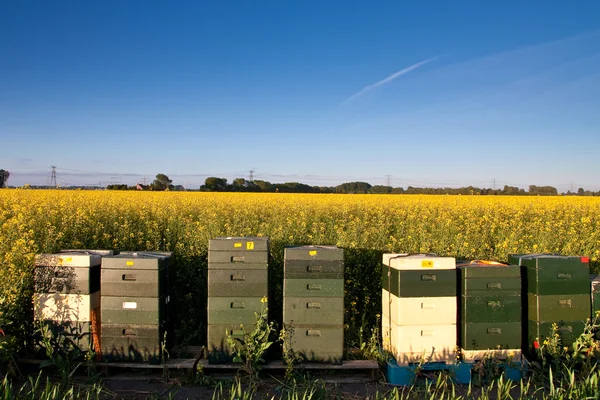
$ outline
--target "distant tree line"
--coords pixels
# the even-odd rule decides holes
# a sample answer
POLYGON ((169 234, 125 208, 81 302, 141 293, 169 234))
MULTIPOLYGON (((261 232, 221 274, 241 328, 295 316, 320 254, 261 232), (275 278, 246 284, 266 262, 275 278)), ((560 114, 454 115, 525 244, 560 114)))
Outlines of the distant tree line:
MULTIPOLYGON (((215 192, 270 192, 293 193, 332 193, 355 194, 427 194, 482 195, 559 195, 558 191, 555 187, 530 185, 527 191, 519 187, 505 185, 502 189, 482 188, 471 186, 456 188, 428 188, 407 186, 407 188, 378 185, 373 186, 366 182, 349 182, 336 186, 312 186, 297 182, 279 183, 272 183, 262 180, 255 180, 251 181, 241 178, 234 179, 231 184, 224 178, 210 177, 205 180, 205 184, 200 187, 200 191, 215 192)), ((582 187, 575 193, 568 192, 564 195, 600 196, 600 192, 585 191, 582 187)))
MULTIPOLYGON (((247 180, 243 178, 236 178, 229 184, 226 178, 212 177, 207 177, 204 184, 198 190, 206 192, 268 192, 291 193, 330 193, 353 194, 436 194, 467 195, 521 195, 525 196, 536 195, 548 196, 559 195, 559 191, 555 187, 530 185, 527 190, 513 186, 505 185, 502 189, 482 188, 471 186, 456 188, 438 188, 416 187, 409 186, 406 188, 381 185, 372 185, 366 182, 349 182, 334 186, 312 186, 297 182, 273 183, 262 180, 247 180)), ((173 185, 172 181, 167 175, 159 173, 151 184, 147 185, 138 184, 134 186, 129 186, 125 184, 113 184, 106 186, 107 190, 141 190, 164 191, 182 191, 189 190, 180 185, 173 185)), ((576 192, 568 191, 560 194, 574 196, 600 196, 600 191, 596 192, 579 188, 576 192)), ((6 187, 10 172, 0 168, 0 188, 6 187)), ((95 187, 85 186, 72 186, 64 189, 95 189, 95 187)), ((54 188, 49 186, 34 186, 26 185, 27 188, 54 188)))

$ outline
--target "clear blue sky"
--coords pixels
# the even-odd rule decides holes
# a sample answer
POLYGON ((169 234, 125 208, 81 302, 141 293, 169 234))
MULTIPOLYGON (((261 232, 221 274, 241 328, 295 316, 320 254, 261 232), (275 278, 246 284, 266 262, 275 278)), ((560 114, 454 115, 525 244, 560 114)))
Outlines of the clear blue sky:
POLYGON ((165 172, 178 184, 197 188, 207 176, 247 177, 252 168, 256 179, 330 185, 357 180, 396 186, 493 186, 553 185, 566 192, 571 186, 600 190, 600 2, 594 1, 363 1, 85 1, 0 1, 0 168, 11 171, 10 185, 50 183, 50 165, 56 165, 60 184, 133 183, 165 172))

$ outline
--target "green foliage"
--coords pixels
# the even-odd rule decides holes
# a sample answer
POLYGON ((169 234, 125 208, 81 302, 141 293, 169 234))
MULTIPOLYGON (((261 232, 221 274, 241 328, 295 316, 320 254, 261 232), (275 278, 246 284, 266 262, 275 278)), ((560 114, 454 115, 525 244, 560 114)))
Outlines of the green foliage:
POLYGON ((115 396, 108 392, 99 384, 94 384, 90 386, 84 385, 72 385, 65 387, 61 384, 53 383, 48 377, 43 381, 41 371, 37 376, 32 376, 28 377, 27 381, 17 388, 13 387, 13 383, 6 376, 0 383, 0 400, 97 400, 110 398, 115 396))
POLYGON ((365 182, 347 182, 349 183, 344 183, 336 187, 335 190, 336 193, 353 194, 367 194, 372 187, 369 183, 365 182))
POLYGON ((266 305, 267 299, 265 296, 261 301, 262 305, 260 313, 255 313, 256 320, 253 331, 247 332, 242 324, 240 327, 242 332, 242 338, 235 338, 227 331, 227 341, 234 354, 233 362, 241 363, 243 372, 253 381, 258 379, 258 374, 264 361, 263 356, 273 343, 270 339, 271 333, 275 330, 273 322, 268 322, 268 308, 266 305))
POLYGON ((52 367, 55 371, 63 388, 70 384, 72 378, 76 371, 83 363, 81 360, 83 356, 82 352, 78 348, 71 339, 64 335, 53 332, 47 324, 42 323, 38 323, 37 330, 41 343, 41 348, 45 351, 46 359, 40 364, 40 368, 52 367))
POLYGON ((360 335, 359 347, 361 354, 364 359, 369 359, 377 361, 382 367, 390 360, 394 357, 392 354, 382 348, 382 339, 380 329, 380 318, 378 315, 375 326, 371 330, 371 334, 364 341, 363 334, 366 328, 360 327, 360 335))
POLYGON ((170 190, 173 188, 172 181, 169 177, 164 174, 160 173, 156 175, 156 179, 152 182, 151 186, 152 190, 157 191, 161 191, 170 190))
POLYGON ((294 372, 295 364, 299 363, 303 361, 303 357, 296 354, 293 350, 291 345, 295 332, 295 327, 291 324, 284 324, 284 325, 280 332, 279 336, 279 340, 282 344, 282 359, 285 366, 285 373, 284 377, 287 382, 291 382, 294 378, 294 372))
POLYGON ((255 388, 246 389, 242 384, 241 380, 236 380, 228 390, 225 389, 223 383, 219 382, 216 387, 211 400, 251 400, 255 398, 255 388))
POLYGON ((217 192, 228 191, 227 179, 223 178, 209 177, 205 179, 205 184, 200 187, 200 191, 213 191, 217 192))
POLYGON ((10 175, 9 171, 3 170, 5 169, 0 169, 0 188, 4 188, 5 187, 10 175))

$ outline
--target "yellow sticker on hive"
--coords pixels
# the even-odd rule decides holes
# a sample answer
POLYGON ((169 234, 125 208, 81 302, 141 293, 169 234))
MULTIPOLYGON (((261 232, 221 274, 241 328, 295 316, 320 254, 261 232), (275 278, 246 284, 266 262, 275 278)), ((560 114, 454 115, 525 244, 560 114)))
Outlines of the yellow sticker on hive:
POLYGON ((134 265, 134 261, 126 261, 126 265, 128 266, 132 266, 134 265))
POLYGON ((246 249, 249 250, 253 250, 254 248, 254 242, 247 242, 246 245, 246 249))
POLYGON ((242 247, 242 243, 234 243, 234 248, 240 248, 242 247))
POLYGON ((315 250, 310 250, 309 253, 310 256, 315 256, 317 255, 317 251, 315 250))
POLYGON ((72 257, 66 257, 65 259, 64 257, 64 262, 72 262, 72 257))
POLYGON ((433 261, 429 260, 423 260, 421 263, 421 267, 424 268, 433 268, 433 261))

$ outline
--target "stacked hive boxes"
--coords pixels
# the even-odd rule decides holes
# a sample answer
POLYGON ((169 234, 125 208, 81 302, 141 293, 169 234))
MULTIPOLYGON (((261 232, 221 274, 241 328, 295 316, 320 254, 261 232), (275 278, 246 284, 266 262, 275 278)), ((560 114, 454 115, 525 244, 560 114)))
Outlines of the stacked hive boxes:
POLYGON ((527 307, 523 322, 527 328, 524 338, 522 350, 530 350, 536 340, 542 341, 552 334, 552 325, 556 322, 563 345, 570 346, 577 337, 584 331, 585 321, 591 316, 590 301, 589 262, 588 258, 550 255, 531 254, 533 255, 509 255, 509 263, 522 265, 523 285, 524 292, 527 296, 527 307))
POLYGON ((590 275, 591 285, 591 297, 592 315, 592 319, 598 317, 600 312, 600 275, 590 275))
POLYGON ((459 264, 461 293, 460 341, 463 360, 471 362, 482 359, 489 354, 505 360, 510 356, 515 360, 520 360, 521 350, 522 308, 521 303, 521 274, 519 266, 494 263, 475 262, 459 264))
POLYGON ((334 246, 299 246, 285 248, 284 257, 283 322, 287 332, 287 344, 297 355, 308 361, 320 361, 340 363, 343 356, 344 283, 344 271, 343 250, 334 246))
POLYGON ((230 237, 213 239, 209 241, 208 261, 208 336, 209 362, 227 361, 230 357, 230 350, 227 344, 227 334, 241 339, 240 325, 243 324, 246 331, 252 331, 256 318, 255 313, 260 313, 262 308, 266 306, 263 299, 268 298, 268 270, 269 242, 267 237, 230 237))
POLYGON ((156 362, 161 360, 161 345, 165 339, 165 332, 168 338, 168 312, 169 294, 167 288, 168 264, 169 254, 140 253, 122 254, 103 258, 101 279, 102 285, 101 315, 102 321, 101 338, 102 358, 109 361, 123 360, 156 362))
MULTIPOLYGON (((173 301, 173 297, 175 289, 174 286, 174 268, 173 266, 174 262, 173 252, 149 251, 138 252, 134 251, 121 251, 119 255, 130 255, 143 254, 153 256, 165 257, 166 265, 163 267, 166 269, 166 273, 161 276, 163 287, 162 292, 167 293, 166 297, 167 307, 166 305, 167 314, 166 312, 167 325, 166 332, 174 332, 174 319, 175 305, 173 301), (166 284, 164 284, 165 278, 166 280, 166 284)), ((166 343, 169 348, 173 344, 174 335, 167 335, 167 339, 166 343)))
POLYGON ((82 350, 86 350, 90 348, 92 334, 97 341, 97 334, 99 326, 100 280, 101 256, 82 252, 71 251, 58 254, 43 254, 36 256, 34 277, 35 281, 34 308, 34 319, 45 322, 55 334, 62 334, 67 339, 82 350))
POLYGON ((421 361, 450 363, 456 361, 457 331, 457 304, 456 263, 454 258, 425 255, 384 254, 382 274, 383 281, 382 294, 382 328, 384 348, 394 355, 398 364, 407 364, 421 361))

